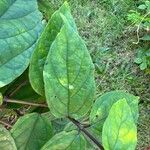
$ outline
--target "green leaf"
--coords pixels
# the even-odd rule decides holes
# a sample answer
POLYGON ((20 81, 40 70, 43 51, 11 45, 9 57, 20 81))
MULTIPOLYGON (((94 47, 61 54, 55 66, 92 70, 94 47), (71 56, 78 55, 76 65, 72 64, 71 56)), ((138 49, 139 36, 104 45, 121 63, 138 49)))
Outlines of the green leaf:
POLYGON ((8 130, 6 130, 1 124, 0 127, 0 150, 17 150, 14 140, 8 130))
POLYGON ((52 127, 50 121, 48 120, 44 117, 36 113, 32 113, 32 114, 25 115, 25 116, 20 118, 13 127, 11 131, 13 137, 15 141, 17 148, 17 150, 39 150, 53 135, 52 127))
POLYGON ((141 70, 145 70, 147 68, 147 64, 145 60, 141 65, 140 63, 140 68, 141 70))
POLYGON ((131 110, 133 117, 135 121, 135 123, 137 123, 138 115, 138 101, 139 97, 137 97, 131 94, 127 93, 123 91, 112 91, 104 94, 97 99, 92 108, 90 115, 90 121, 91 127, 89 129, 96 137, 100 139, 102 134, 102 129, 104 122, 106 119, 113 104, 119 100, 124 98, 126 99, 128 104, 131 108, 131 110))
MULTIPOLYGON (((82 133, 84 132, 80 132, 79 131, 78 136, 79 141, 77 142, 82 141, 80 140, 86 141, 86 146, 85 144, 84 148, 79 148, 79 150, 85 149, 86 150, 93 150, 95 148, 96 150, 97 147, 94 143, 93 145, 93 141, 92 141, 84 134, 82 133)), ((78 130, 78 128, 74 123, 70 122, 67 124, 66 125, 64 129, 64 131, 70 132, 68 131, 78 130)), ((77 144, 78 145, 80 145, 81 146, 78 142, 77 144)), ((81 121, 80 123, 82 124, 81 121)))
POLYGON ((69 7, 66 1, 59 10, 54 13, 49 21, 42 34, 39 40, 36 48, 31 60, 29 74, 30 82, 33 88, 38 94, 43 95, 45 94, 44 91, 43 71, 45 62, 50 48, 58 33, 59 33, 62 26, 64 24, 60 14, 61 13, 66 17, 72 27, 76 30, 77 30, 75 23, 71 15, 69 7))
POLYGON ((144 10, 147 8, 146 5, 142 4, 138 6, 139 9, 144 10))
POLYGON ((136 58, 134 61, 135 63, 140 64, 142 63, 142 59, 140 58, 136 58))
POLYGON ((86 150, 86 141, 82 135, 78 135, 78 131, 76 131, 74 130, 69 132, 63 131, 62 132, 57 134, 52 138, 43 146, 41 150, 60 150, 58 149, 65 150, 86 150))
POLYGON ((62 117, 71 116, 72 118, 81 117, 85 115, 90 109, 93 102, 93 97, 95 92, 94 71, 94 66, 88 51, 84 43, 84 42, 69 24, 65 18, 65 24, 56 38, 52 45, 49 53, 44 67, 44 78, 46 97, 49 108, 53 115, 57 117, 62 117))
POLYGON ((126 99, 128 104, 131 108, 131 110, 133 117, 135 121, 136 122, 137 122, 138 116, 138 103, 139 97, 135 96, 124 91, 110 91, 112 92, 108 92, 99 97, 94 104, 91 111, 90 116, 90 122, 93 123, 100 121, 101 121, 105 122, 104 121, 107 117, 110 110, 113 104, 119 100, 120 99, 126 98, 124 99, 126 99))
POLYGON ((137 142, 137 129, 135 124, 134 121, 131 110, 125 99, 121 99, 114 104, 110 110, 108 117, 105 122, 103 128, 102 139, 103 145, 105 150, 135 150, 137 142))
POLYGON ((22 74, 23 72, 27 67, 29 63, 31 55, 33 51, 40 32, 42 28, 41 19, 42 18, 41 14, 38 10, 37 4, 36 0, 24 1, 26 0, 2 0, 4 1, 0 1, 0 52, 0 87, 2 87, 13 81, 16 78, 22 74))
POLYGON ((146 35, 148 34, 144 35, 141 39, 145 41, 150 41, 150 35, 146 35))

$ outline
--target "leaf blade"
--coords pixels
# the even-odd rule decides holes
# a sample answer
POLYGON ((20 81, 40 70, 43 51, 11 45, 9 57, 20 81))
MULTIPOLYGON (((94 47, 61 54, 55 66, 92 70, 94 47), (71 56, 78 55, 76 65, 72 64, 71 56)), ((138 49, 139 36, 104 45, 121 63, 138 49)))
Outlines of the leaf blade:
POLYGON ((73 149, 80 150, 86 150, 86 142, 83 136, 79 135, 78 136, 78 131, 74 130, 69 132, 63 131, 57 134, 52 138, 43 146, 41 150, 47 150, 51 149, 52 150, 57 150, 55 149, 60 150, 60 149, 63 150, 67 150, 65 149, 71 150, 75 150, 73 149))
POLYGON ((91 127, 89 129, 97 138, 101 139, 102 133, 102 131, 103 125, 106 119, 113 104, 119 100, 124 98, 126 99, 128 104, 131 108, 132 114, 135 121, 135 123, 137 123, 138 115, 138 101, 139 97, 133 95, 125 92, 126 91, 112 91, 104 94, 98 98, 97 99, 93 105, 91 110, 90 117, 90 121, 91 127))
POLYGON ((82 116, 86 114, 89 110, 93 102, 93 98, 95 90, 94 73, 94 66, 92 62, 91 58, 85 45, 83 41, 69 24, 67 21, 56 38, 52 45, 45 64, 43 73, 44 77, 45 88, 46 94, 46 98, 50 109, 53 114, 58 117, 64 117, 69 115, 73 117, 82 116))
POLYGON ((131 108, 134 119, 135 117, 135 122, 137 122, 138 116, 138 101, 139 97, 135 96, 124 91, 110 91, 112 92, 108 92, 99 97, 95 102, 91 111, 90 118, 90 122, 93 123, 98 121, 99 120, 106 118, 112 105, 120 99, 126 98, 127 102, 131 108))
POLYGON ((102 138, 103 144, 105 149, 108 150, 115 150, 119 149, 126 150, 134 150, 136 146, 137 142, 137 129, 132 115, 131 110, 125 99, 120 99, 122 100, 117 101, 112 107, 109 113, 108 117, 105 122, 103 127, 102 138))
POLYGON ((37 4, 36 0, 26 1, 22 0, 18 1, 19 0, 15 1, 8 2, 5 0, 0 3, 0 7, 5 7, 1 10, 0 15, 1 13, 0 20, 0 48, 1 46, 0 53, 0 75, 1 73, 0 80, 0 87, 2 87, 13 81, 16 78, 23 73, 23 72, 27 67, 36 42, 40 32, 42 28, 41 19, 41 13, 38 11, 37 4))
POLYGON ((54 13, 49 21, 42 34, 39 40, 36 48, 33 54, 30 65, 29 76, 30 82, 33 88, 37 93, 41 95, 45 95, 44 90, 43 72, 45 62, 50 48, 57 35, 60 31, 60 30, 63 25, 63 21, 60 15, 60 13, 64 14, 65 16, 69 21, 69 22, 77 32, 77 29, 73 18, 71 14, 69 6, 67 2, 65 2, 60 8, 59 10, 54 13))
POLYGON ((11 130, 11 133, 14 139, 18 150, 27 150, 25 149, 32 150, 36 150, 43 146, 48 140, 52 137, 53 133, 51 124, 47 119, 40 115, 36 113, 34 113, 26 115, 18 120, 11 130))
POLYGON ((3 150, 17 150, 14 140, 8 130, 6 130, 1 124, 0 126, 0 149, 3 150))

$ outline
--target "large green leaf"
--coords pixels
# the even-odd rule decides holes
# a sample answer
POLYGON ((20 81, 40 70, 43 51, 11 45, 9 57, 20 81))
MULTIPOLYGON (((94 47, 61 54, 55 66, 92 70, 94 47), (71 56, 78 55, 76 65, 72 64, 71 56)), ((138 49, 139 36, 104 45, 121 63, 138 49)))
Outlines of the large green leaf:
POLYGON ((88 51, 83 41, 70 25, 67 21, 63 15, 65 23, 52 45, 45 64, 44 69, 44 78, 46 97, 48 105, 51 111, 54 116, 58 117, 62 117, 71 116, 72 118, 84 116, 91 108, 93 102, 93 98, 95 90, 94 73, 94 66, 88 51))
POLYGON ((16 124, 13 127, 11 131, 11 132, 16 144, 17 150, 38 150, 51 138, 53 134, 52 127, 50 121, 45 118, 45 117, 40 115, 36 113, 31 113, 33 114, 26 115, 18 120, 16 124))
POLYGON ((30 58, 33 51, 40 32, 42 28, 41 19, 41 14, 38 10, 37 4, 36 0, 1 0, 0 3, 0 87, 2 87, 11 82, 17 77, 21 75, 24 70, 26 69, 29 63, 30 58))
POLYGON ((135 150, 136 145, 137 141, 137 130, 133 117, 131 110, 125 99, 121 99, 123 100, 120 100, 115 103, 110 110, 108 117, 105 122, 103 127, 102 138, 103 145, 105 149, 106 150, 135 150))
POLYGON ((70 150, 87 150, 86 147, 86 141, 82 135, 78 135, 78 131, 74 130, 69 132, 63 131, 62 132, 57 134, 52 138, 43 146, 41 150, 67 150, 65 149, 70 150))
POLYGON ((8 130, 6 130, 1 124, 0 127, 0 150, 17 150, 14 140, 8 130))
POLYGON ((43 70, 46 59, 52 43, 55 39, 61 28, 63 24, 63 21, 60 15, 61 12, 67 19, 72 27, 77 31, 75 23, 71 15, 69 7, 67 3, 68 2, 65 2, 60 9, 53 14, 41 36, 39 40, 35 51, 33 54, 30 65, 29 75, 31 84, 34 90, 41 95, 44 95, 44 87, 43 74, 43 70))

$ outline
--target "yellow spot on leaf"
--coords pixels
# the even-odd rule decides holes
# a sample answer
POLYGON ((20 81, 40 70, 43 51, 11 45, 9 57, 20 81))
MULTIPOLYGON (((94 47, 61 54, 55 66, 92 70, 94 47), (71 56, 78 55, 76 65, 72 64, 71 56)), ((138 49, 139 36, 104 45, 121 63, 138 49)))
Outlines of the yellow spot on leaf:
POLYGON ((132 141, 136 141, 137 135, 136 136, 136 131, 134 130, 128 129, 126 128, 122 128, 120 131, 120 138, 123 143, 126 142, 132 141))

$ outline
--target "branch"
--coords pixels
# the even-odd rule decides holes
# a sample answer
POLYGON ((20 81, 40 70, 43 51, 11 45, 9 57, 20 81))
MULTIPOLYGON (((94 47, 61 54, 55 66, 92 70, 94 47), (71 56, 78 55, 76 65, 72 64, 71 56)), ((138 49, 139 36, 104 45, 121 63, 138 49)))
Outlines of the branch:
POLYGON ((7 103, 13 103, 25 105, 35 106, 39 107, 43 107, 47 108, 48 106, 46 104, 42 104, 29 102, 19 100, 9 99, 5 97, 4 97, 3 101, 7 103))
POLYGON ((150 12, 149 12, 147 13, 146 13, 140 22, 137 28, 137 32, 136 30, 137 34, 137 42, 133 42, 134 44, 138 44, 140 40, 139 33, 140 27, 145 18, 150 14, 150 12))
POLYGON ((16 89, 9 94, 8 93, 8 97, 12 97, 13 95, 17 93, 17 91, 28 83, 28 81, 25 81, 18 86, 17 87, 16 89))
POLYGON ((83 126, 81 126, 80 122, 79 122, 73 118, 69 117, 68 118, 72 123, 73 121, 73 125, 74 124, 88 137, 94 144, 95 142, 95 144, 100 150, 104 150, 104 149, 101 143, 92 135, 91 136, 91 132, 90 134, 83 126))
POLYGON ((9 124, 1 120, 0 119, 0 124, 1 124, 10 128, 11 128, 13 127, 9 124))

